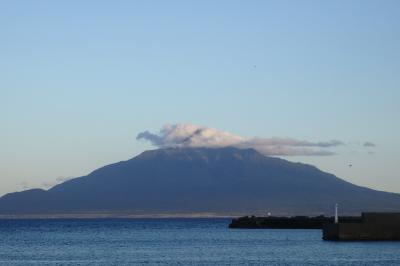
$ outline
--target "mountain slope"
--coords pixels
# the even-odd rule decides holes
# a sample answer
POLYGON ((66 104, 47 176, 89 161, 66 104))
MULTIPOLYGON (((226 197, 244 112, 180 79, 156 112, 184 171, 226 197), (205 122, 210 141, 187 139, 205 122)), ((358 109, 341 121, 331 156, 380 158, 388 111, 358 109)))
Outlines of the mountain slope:
POLYGON ((0 214, 103 212, 119 212, 123 211, 145 213, 207 212, 240 214, 269 212, 287 214, 310 214, 323 213, 330 214, 334 203, 339 203, 342 212, 355 213, 362 211, 400 211, 400 195, 378 191, 354 185, 309 165, 294 163, 281 159, 264 156, 252 149, 229 148, 172 148, 147 151, 130 160, 109 165, 98 169, 86 176, 69 180, 46 191, 38 189, 8 194, 0 198, 0 214))

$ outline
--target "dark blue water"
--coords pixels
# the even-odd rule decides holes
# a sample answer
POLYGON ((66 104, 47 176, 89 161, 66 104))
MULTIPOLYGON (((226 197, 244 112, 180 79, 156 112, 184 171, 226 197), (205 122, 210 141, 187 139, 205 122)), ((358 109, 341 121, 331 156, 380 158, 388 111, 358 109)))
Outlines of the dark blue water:
POLYGON ((0 220, 0 265, 400 265, 400 242, 322 242, 320 230, 250 230, 228 229, 229 219, 100 219, 76 220, 0 220))

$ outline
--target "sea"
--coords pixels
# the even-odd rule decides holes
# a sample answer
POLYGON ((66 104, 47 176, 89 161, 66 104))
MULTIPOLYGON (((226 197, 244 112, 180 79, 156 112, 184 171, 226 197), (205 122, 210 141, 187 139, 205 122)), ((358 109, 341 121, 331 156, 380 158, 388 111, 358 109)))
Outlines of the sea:
POLYGON ((0 220, 0 265, 325 265, 400 265, 400 242, 331 242, 321 240, 321 230, 251 229, 228 229, 230 219, 183 218, 163 219, 33 219, 0 220))

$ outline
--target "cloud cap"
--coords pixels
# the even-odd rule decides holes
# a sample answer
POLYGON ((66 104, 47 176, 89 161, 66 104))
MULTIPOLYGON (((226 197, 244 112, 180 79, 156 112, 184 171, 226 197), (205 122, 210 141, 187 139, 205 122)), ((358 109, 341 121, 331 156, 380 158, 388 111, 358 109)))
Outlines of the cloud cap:
POLYGON ((158 134, 156 134, 146 131, 139 133, 136 138, 139 140, 143 139, 149 141, 153 145, 161 148, 172 147, 222 147, 231 146, 241 148, 253 148, 266 155, 277 156, 321 156, 332 155, 336 153, 326 149, 337 146, 344 145, 342 141, 336 140, 321 142, 312 142, 303 140, 299 140, 291 138, 261 138, 259 137, 247 138, 236 135, 226 131, 222 131, 212 128, 186 123, 179 124, 167 124, 162 127, 158 134))

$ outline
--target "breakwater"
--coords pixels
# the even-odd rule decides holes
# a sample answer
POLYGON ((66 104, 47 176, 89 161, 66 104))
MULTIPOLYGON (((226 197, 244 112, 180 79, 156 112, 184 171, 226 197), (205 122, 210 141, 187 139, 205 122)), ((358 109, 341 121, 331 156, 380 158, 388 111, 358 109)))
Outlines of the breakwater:
POLYGON ((361 219, 359 222, 345 223, 341 222, 337 223, 328 223, 323 225, 323 240, 343 240, 352 241, 369 240, 380 241, 384 240, 395 241, 400 241, 400 213, 362 213, 361 219))
MULTIPOLYGON (((334 223, 334 217, 320 216, 316 216, 312 217, 306 216, 281 217, 273 216, 261 217, 251 216, 245 216, 231 220, 233 221, 229 224, 229 228, 256 229, 322 229, 324 224, 330 224, 334 223)), ((340 223, 357 223, 361 222, 361 217, 345 216, 347 217, 340 217, 340 223)))

